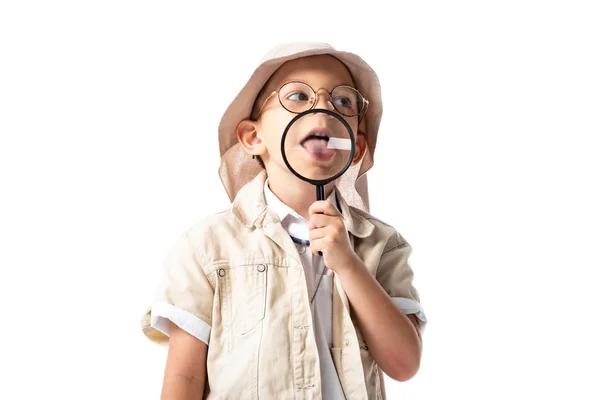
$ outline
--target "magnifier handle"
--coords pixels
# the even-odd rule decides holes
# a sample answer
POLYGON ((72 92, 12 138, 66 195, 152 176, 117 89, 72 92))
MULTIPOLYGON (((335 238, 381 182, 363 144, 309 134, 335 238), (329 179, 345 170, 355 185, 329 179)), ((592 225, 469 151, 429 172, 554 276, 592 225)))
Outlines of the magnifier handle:
MULTIPOLYGON (((325 195, 324 186, 319 184, 317 185, 316 186, 316 193, 317 201, 325 200, 325 195)), ((320 251, 317 253, 321 256, 323 255, 321 251, 320 251)), ((318 214, 324 214, 323 212, 319 212, 318 214)))
MULTIPOLYGON (((323 253, 320 251, 318 251, 319 256, 323 256, 323 253)), ((317 214, 325 214, 321 212, 320 212, 317 214)))

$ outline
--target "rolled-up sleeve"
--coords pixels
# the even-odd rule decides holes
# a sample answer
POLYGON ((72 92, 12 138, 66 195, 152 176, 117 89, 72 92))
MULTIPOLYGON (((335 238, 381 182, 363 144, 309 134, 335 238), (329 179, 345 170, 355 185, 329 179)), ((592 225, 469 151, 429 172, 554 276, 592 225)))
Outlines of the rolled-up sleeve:
POLYGON ((394 232, 385 247, 381 257, 376 276, 379 283, 390 296, 395 304, 406 314, 415 314, 420 323, 421 331, 424 331, 427 321, 425 313, 420 301, 419 293, 413 285, 413 281, 414 273, 409 263, 409 257, 412 251, 411 247, 398 232, 394 232))
POLYGON ((214 291, 206 275, 196 251, 190 241, 189 235, 186 231, 175 242, 168 252, 164 261, 162 277, 152 305, 147 309, 142 318, 141 324, 143 333, 153 342, 163 345, 168 343, 170 321, 208 345, 212 321, 212 312, 214 291))

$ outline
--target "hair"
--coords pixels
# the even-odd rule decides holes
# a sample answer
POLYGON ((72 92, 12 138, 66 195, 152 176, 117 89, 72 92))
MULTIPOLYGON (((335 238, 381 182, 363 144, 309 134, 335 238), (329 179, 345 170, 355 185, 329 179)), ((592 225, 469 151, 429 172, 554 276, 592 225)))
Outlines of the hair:
POLYGON ((268 97, 267 90, 269 87, 271 82, 272 76, 271 76, 263 86, 256 97, 252 108, 250 119, 254 121, 258 120, 258 115, 257 115, 260 110, 260 108, 264 102, 264 100, 268 97))

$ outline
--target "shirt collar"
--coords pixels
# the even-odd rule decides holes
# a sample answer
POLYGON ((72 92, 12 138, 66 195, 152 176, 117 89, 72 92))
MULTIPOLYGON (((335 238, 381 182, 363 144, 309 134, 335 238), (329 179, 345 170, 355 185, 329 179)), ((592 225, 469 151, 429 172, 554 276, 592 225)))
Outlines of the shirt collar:
MULTIPOLYGON (((270 189, 268 185, 268 177, 264 184, 264 191, 265 199, 267 206, 271 208, 277 215, 282 222, 289 216, 306 221, 305 219, 294 210, 280 200, 270 189)), ((331 195, 326 199, 337 207, 337 200, 335 190, 332 190, 331 195)))

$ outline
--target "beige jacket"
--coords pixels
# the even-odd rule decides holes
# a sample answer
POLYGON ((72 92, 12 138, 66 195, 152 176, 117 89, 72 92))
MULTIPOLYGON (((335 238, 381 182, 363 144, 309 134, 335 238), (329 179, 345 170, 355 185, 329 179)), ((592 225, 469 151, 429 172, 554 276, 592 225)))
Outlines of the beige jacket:
MULTIPOLYGON (((312 321, 306 280, 297 249, 273 211, 266 207, 263 189, 267 173, 262 172, 240 190, 230 209, 199 222, 183 233, 166 257, 164 278, 153 301, 169 304, 193 314, 211 327, 207 359, 208 378, 205 399, 321 399, 320 369, 316 344, 311 325, 312 321)), ((411 247, 394 228, 347 204, 336 188, 341 211, 355 251, 390 296, 412 299, 418 304, 420 296, 412 284, 413 272, 408 263, 411 247)), ((339 279, 334 274, 332 353, 335 366, 347 399, 385 399, 382 373, 370 353, 354 319, 353 312, 339 279)), ((142 320, 143 333, 154 342, 166 345, 169 337, 150 326, 151 312, 149 307, 142 320)))

